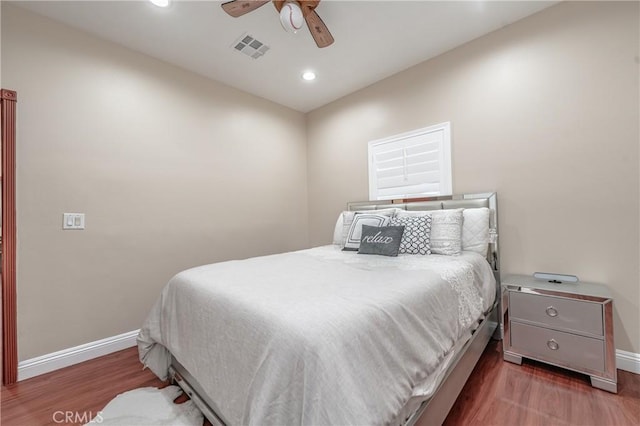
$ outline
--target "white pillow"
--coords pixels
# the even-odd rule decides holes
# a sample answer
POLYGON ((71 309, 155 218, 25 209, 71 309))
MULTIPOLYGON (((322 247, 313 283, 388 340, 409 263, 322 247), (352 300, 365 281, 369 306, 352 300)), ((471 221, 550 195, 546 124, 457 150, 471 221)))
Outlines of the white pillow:
POLYGON ((339 215, 334 228, 333 240, 333 244, 339 245, 343 247, 345 245, 348 233, 356 213, 361 213, 378 214, 390 217, 393 217, 396 212, 400 210, 396 208, 388 208, 388 209, 357 211, 342 211, 339 215))
POLYGON ((462 241, 462 251, 472 251, 480 254, 486 257, 490 238, 489 233, 489 228, 490 212, 489 208, 484 207, 480 208, 470 208, 464 209, 463 214, 462 241))
POLYGON ((460 254, 462 249, 462 236, 463 214, 464 209, 460 208, 461 209, 420 211, 398 211, 397 217, 421 216, 430 214, 432 218, 430 241, 431 252, 434 254, 453 255, 460 254))
POLYGON ((348 251, 357 251, 360 246, 360 242, 362 231, 362 226, 366 225, 379 227, 388 225, 391 218, 390 216, 372 213, 356 213, 353 218, 351 226, 347 234, 347 236, 343 250, 348 251))
POLYGON ((344 218, 343 220, 344 212, 341 212, 339 215, 334 228, 333 240, 333 244, 336 245, 342 245, 343 230, 343 226, 344 218))

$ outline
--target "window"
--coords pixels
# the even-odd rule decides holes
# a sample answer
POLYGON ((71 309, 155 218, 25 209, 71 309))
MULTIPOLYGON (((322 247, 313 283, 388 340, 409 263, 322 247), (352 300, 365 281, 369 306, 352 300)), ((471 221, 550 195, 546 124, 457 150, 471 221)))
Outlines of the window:
POLYGON ((369 142, 368 150, 369 166, 369 194, 370 200, 413 198, 452 194, 450 123, 446 122, 383 139, 369 142))

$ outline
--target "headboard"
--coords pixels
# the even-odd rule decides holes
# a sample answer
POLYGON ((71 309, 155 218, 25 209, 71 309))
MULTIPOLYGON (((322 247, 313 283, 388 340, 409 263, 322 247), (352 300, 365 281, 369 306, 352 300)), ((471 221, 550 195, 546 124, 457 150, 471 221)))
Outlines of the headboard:
POLYGON ((498 236, 498 220, 497 193, 466 194, 423 198, 418 199, 384 200, 356 202, 352 202, 348 203, 347 207, 349 211, 360 210, 376 210, 388 208, 397 208, 410 211, 423 211, 449 209, 464 208, 473 208, 486 207, 490 209, 490 241, 487 253, 487 259, 493 270, 498 286, 500 285, 500 262, 498 236))

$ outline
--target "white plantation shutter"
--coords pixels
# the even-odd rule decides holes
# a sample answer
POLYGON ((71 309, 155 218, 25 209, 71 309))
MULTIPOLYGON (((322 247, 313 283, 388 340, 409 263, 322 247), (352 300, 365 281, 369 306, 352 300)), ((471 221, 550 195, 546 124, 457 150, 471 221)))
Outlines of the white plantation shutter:
POLYGON ((452 194, 450 128, 450 123, 448 122, 379 140, 369 142, 368 152, 369 160, 369 196, 371 200, 424 197, 431 196, 452 194))

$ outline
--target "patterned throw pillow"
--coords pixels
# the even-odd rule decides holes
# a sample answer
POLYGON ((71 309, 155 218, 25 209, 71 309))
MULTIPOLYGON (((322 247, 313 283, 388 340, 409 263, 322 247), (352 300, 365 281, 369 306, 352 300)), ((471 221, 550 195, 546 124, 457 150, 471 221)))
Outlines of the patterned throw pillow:
POLYGON ((432 211, 432 220, 431 247, 434 254, 451 255, 457 255, 461 253, 462 245, 463 209, 459 209, 432 211))
POLYGON ((344 247, 347 241, 349 232, 351 228, 355 215, 360 214, 373 214, 387 216, 391 219, 399 209, 395 208, 386 208, 388 209, 373 210, 343 211, 336 222, 336 228, 334 231, 334 244, 338 244, 344 247), (340 225, 340 231, 338 228, 340 225))
POLYGON ((430 236, 430 247, 433 254, 452 255, 457 255, 461 253, 462 247, 463 208, 457 209, 433 210, 426 213, 422 211, 400 211, 396 214, 398 218, 421 216, 428 214, 432 215, 432 220, 430 236))
POLYGON ((395 217, 391 219, 390 226, 404 226, 405 228, 399 248, 399 253, 429 255, 431 254, 430 240, 431 226, 432 219, 430 215, 420 216, 395 217))
POLYGON ((358 251, 360 245, 360 241, 363 225, 376 226, 385 226, 389 224, 389 217, 380 214, 360 213, 356 213, 350 227, 343 250, 346 251, 358 251))

